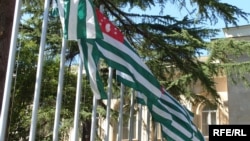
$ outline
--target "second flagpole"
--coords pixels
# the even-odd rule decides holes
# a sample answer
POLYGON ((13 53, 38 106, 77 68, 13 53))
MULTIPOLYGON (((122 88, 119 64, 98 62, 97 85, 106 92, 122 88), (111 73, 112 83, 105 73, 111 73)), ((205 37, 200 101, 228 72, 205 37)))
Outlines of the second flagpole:
POLYGON ((58 134, 60 121, 61 107, 62 98, 63 90, 64 73, 65 57, 65 53, 67 46, 67 41, 68 43, 67 39, 64 39, 63 37, 62 50, 61 48, 61 53, 60 58, 61 56, 60 65, 59 76, 58 83, 57 94, 56 105, 55 118, 54 122, 53 137, 53 141, 58 141, 58 134))
POLYGON ((35 139, 36 130, 37 118, 39 103, 40 96, 41 82, 42 78, 43 62, 44 50, 46 42, 47 29, 48 21, 48 16, 49 10, 50 0, 45 0, 44 9, 44 15, 42 27, 42 32, 40 45, 39 52, 38 64, 36 77, 35 90, 34 95, 34 99, 32 113, 31 125, 29 137, 29 141, 34 141, 35 139))

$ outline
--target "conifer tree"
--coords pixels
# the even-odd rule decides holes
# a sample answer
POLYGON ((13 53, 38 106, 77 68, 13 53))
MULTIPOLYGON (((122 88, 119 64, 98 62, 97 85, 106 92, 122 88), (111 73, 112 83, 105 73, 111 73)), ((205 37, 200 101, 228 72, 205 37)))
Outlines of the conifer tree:
MULTIPOLYGON (((130 42, 140 54, 157 78, 177 100, 182 95, 192 102, 205 101, 208 103, 218 102, 218 96, 215 87, 213 76, 218 74, 223 70, 231 71, 234 66, 242 66, 238 74, 248 71, 248 63, 242 64, 238 64, 230 61, 227 55, 239 54, 239 50, 244 51, 241 47, 247 48, 248 43, 223 40, 208 42, 206 41, 215 37, 219 31, 218 29, 212 29, 206 24, 214 25, 220 20, 224 20, 225 26, 232 25, 237 25, 238 17, 247 20, 249 13, 246 13, 239 8, 232 5, 215 0, 149 0, 93 0, 97 7, 103 5, 105 14, 119 27, 130 42), (190 88, 191 83, 201 82, 204 89, 213 96, 213 101, 201 95, 196 95, 190 88), (181 19, 177 19, 174 15, 168 15, 168 5, 172 5, 182 10, 188 9, 189 13, 181 19), (126 7, 133 8, 135 7, 141 10, 153 10, 155 6, 161 7, 158 15, 132 13, 124 10, 126 7), (210 51, 210 56, 206 63, 198 60, 202 54, 202 50, 206 50, 210 51), (223 63, 222 65, 214 64, 212 62, 219 59, 223 63), (193 7, 187 7, 189 2, 193 7), (230 45, 230 50, 226 49, 230 45)), ((25 54, 20 57, 18 75, 23 77, 18 77, 16 91, 14 98, 17 104, 22 103, 11 110, 12 114, 9 139, 16 140, 27 137, 30 117, 25 113, 30 112, 27 108, 32 104, 33 86, 27 85, 34 83, 38 51, 40 40, 44 0, 25 0, 23 7, 23 15, 20 27, 20 34, 19 38, 20 46, 19 51, 25 54), (26 97, 21 96, 26 95, 26 97)), ((47 126, 52 122, 48 119, 53 113, 49 107, 53 102, 55 95, 57 76, 58 70, 53 66, 58 64, 58 55, 60 54, 61 42, 61 32, 60 21, 53 18, 50 14, 46 50, 46 60, 43 85, 48 89, 43 91, 43 96, 41 100, 41 114, 39 126, 38 138, 51 139, 51 126, 47 126)), ((74 90, 75 84, 66 83, 65 92, 70 93, 64 100, 67 104, 62 113, 64 118, 72 122, 72 106, 74 102, 74 90)), ((79 53, 76 43, 70 42, 66 54, 69 66, 73 63, 75 58, 79 53)), ((90 103, 81 112, 83 118, 89 117, 90 103)), ((74 82, 76 76, 69 73, 68 78, 68 82, 74 82)), ((87 102, 91 103, 91 93, 85 97, 87 102)), ((64 128, 70 128, 67 124, 64 128)), ((90 92, 88 85, 87 87, 88 92, 90 92)))
POLYGON ((94 1, 99 5, 104 5, 104 10, 113 20, 116 25, 120 27, 129 40, 140 53, 141 57, 145 59, 146 63, 150 67, 152 71, 162 83, 170 92, 173 95, 178 99, 182 94, 188 99, 195 99, 195 102, 204 100, 209 103, 212 101, 207 101, 207 98, 200 95, 194 94, 190 88, 190 84, 194 84, 200 81, 206 92, 211 94, 216 103, 219 98, 215 89, 215 84, 213 79, 213 75, 216 75, 218 70, 210 66, 214 64, 199 61, 199 58, 202 54, 202 50, 210 50, 208 40, 213 39, 219 33, 219 29, 209 28, 214 25, 220 20, 224 21, 226 27, 229 25, 237 26, 237 21, 241 18, 247 21, 249 14, 243 11, 239 8, 235 6, 215 0, 210 0, 206 1, 202 0, 181 0, 140 0, 130 1, 124 0, 119 2, 112 0, 108 0, 104 1, 94 1), (159 14, 156 15, 146 14, 133 13, 122 10, 126 7, 133 8, 135 7, 141 10, 153 10, 156 6, 160 7, 159 14), (172 6, 176 6, 180 10, 185 10, 189 13, 181 19, 175 18, 175 15, 168 15, 168 6, 172 6))

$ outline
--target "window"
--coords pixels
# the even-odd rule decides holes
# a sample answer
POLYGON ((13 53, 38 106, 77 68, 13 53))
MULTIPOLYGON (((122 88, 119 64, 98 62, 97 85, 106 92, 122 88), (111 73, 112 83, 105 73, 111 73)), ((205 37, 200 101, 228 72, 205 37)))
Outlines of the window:
POLYGON ((204 136, 208 136, 209 132, 209 127, 208 125, 214 124, 218 123, 216 121, 216 108, 210 106, 206 106, 203 108, 202 115, 202 132, 204 136))

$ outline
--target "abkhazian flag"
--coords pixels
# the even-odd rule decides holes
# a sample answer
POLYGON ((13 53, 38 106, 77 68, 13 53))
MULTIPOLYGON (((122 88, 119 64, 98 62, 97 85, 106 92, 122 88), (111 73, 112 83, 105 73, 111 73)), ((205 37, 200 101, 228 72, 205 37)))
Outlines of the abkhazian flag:
POLYGON ((97 10, 96 12, 98 19, 103 35, 103 39, 96 39, 95 42, 96 47, 94 48, 99 50, 100 56, 105 60, 108 65, 121 72, 120 75, 120 81, 126 86, 132 87, 143 95, 142 97, 144 102, 148 107, 154 120, 160 123, 162 127, 162 131, 164 136, 167 140, 184 140, 182 141, 191 140, 204 140, 203 136, 199 132, 192 122, 190 113, 182 106, 172 97, 165 91, 162 88, 149 69, 130 45, 126 40, 120 30, 112 24, 102 13, 97 10))
MULTIPOLYGON (((192 122, 193 118, 193 114, 184 107, 182 105, 163 89, 162 90, 162 94, 160 98, 154 103, 152 105, 152 110, 150 105, 149 107, 147 102, 151 99, 148 99, 146 94, 140 93, 136 94, 137 102, 144 105, 147 105, 149 110, 150 110, 152 116, 155 121, 160 123, 161 127, 162 135, 169 141, 189 141, 187 140, 194 141, 203 141, 205 140, 202 134, 201 133, 192 122)), ((135 83, 131 77, 129 75, 119 71, 116 72, 118 82, 129 84, 134 83, 135 83)))
POLYGON ((161 124, 163 133, 168 140, 204 140, 200 133, 197 129, 192 122, 189 112, 175 100, 167 93, 162 88, 149 69, 129 44, 126 40, 123 35, 102 13, 97 10, 97 15, 100 26, 103 33, 103 39, 96 39, 96 47, 99 51, 101 56, 106 62, 110 66, 123 73, 123 76, 119 78, 127 78, 125 79, 120 79, 123 84, 133 88, 145 96, 143 96, 143 99, 151 113, 153 119, 161 124))
POLYGON ((149 98, 151 98, 153 102, 158 97, 160 97, 160 94, 161 90, 159 89, 160 85, 158 81, 156 81, 153 75, 149 69, 141 59, 139 56, 124 37, 120 30, 115 26, 98 10, 96 10, 96 14, 103 34, 103 39, 95 39, 95 48, 99 50, 100 54, 100 57, 102 57, 108 65, 115 69, 130 75, 131 77, 136 83, 132 83, 134 84, 129 86, 135 89, 135 90, 143 93, 147 93, 149 98))
POLYGON ((196 133, 197 130, 192 130, 194 126, 188 125, 191 123, 190 118, 184 118, 188 115, 183 115, 178 119, 179 115, 173 115, 175 114, 183 114, 176 107, 176 112, 172 115, 171 110, 171 106, 167 105, 162 97, 162 90, 159 82, 155 78, 144 62, 142 62, 138 54, 137 54, 126 40, 121 32, 99 11, 94 11, 91 1, 87 0, 55 0, 63 27, 64 38, 71 40, 76 40, 80 41, 79 46, 82 50, 82 57, 85 62, 85 68, 91 80, 92 90, 102 98, 103 90, 102 83, 99 83, 99 76, 97 66, 99 58, 97 57, 102 57, 106 62, 107 64, 115 69, 127 74, 133 79, 133 83, 126 84, 139 92, 145 95, 147 105, 154 119, 161 124, 163 133, 166 133, 166 138, 170 140, 178 140, 183 138, 183 140, 190 140, 195 139, 202 140, 205 138, 196 138, 199 134, 196 133), (86 39, 86 44, 83 44, 84 39, 86 39), (175 135, 169 136, 172 132, 175 135), (172 130, 175 126, 177 130, 172 130), (99 26, 96 18, 98 18, 99 26))
POLYGON ((85 39, 89 39, 102 38, 102 35, 100 31, 100 28, 97 21, 95 12, 93 4, 91 0, 53 0, 53 8, 52 13, 57 14, 59 14, 62 25, 64 38, 70 40, 85 39))
POLYGON ((53 0, 53 5, 52 16, 60 16, 60 18, 63 30, 63 36, 65 39, 78 41, 79 51, 80 49, 80 55, 83 61, 87 76, 89 79, 91 88, 97 99, 106 99, 107 95, 104 90, 102 81, 98 72, 98 65, 99 59, 97 55, 93 55, 97 50, 92 50, 92 44, 87 43, 85 39, 91 39, 102 38, 102 32, 100 31, 100 27, 97 21, 95 12, 93 8, 93 4, 91 0, 53 0))

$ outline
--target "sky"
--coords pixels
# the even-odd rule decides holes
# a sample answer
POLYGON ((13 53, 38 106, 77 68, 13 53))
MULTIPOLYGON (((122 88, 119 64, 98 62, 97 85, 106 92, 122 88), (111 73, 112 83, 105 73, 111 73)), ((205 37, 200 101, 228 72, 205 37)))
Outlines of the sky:
MULTIPOLYGON (((234 0, 220 0, 223 2, 228 3, 232 5, 236 6, 241 9, 242 9, 242 11, 249 13, 250 13, 249 0, 236 0, 238 1, 234 0)), ((248 23, 245 19, 239 19, 239 22, 237 23, 239 26, 244 25, 250 24, 250 23, 248 23)), ((221 21, 214 27, 219 28, 225 28, 225 26, 223 22, 221 21)), ((220 37, 224 37, 222 30, 220 35, 217 36, 220 37)), ((250 22, 250 17, 248 17, 249 22, 250 22)))
MULTIPOLYGON (((166 10, 164 11, 168 14, 174 17, 180 18, 181 19, 188 14, 187 10, 183 9, 182 11, 178 10, 178 7, 173 5, 174 4, 170 4, 165 6, 167 7, 166 10), (171 8, 169 9, 167 9, 167 8, 171 8)), ((245 12, 250 13, 249 0, 220 0, 221 2, 230 4, 236 6, 241 9, 245 12)), ((223 21, 221 20, 220 19, 216 25, 210 25, 208 22, 208 27, 213 28, 219 29, 221 30, 220 33, 214 38, 223 38, 224 36, 222 29, 223 28, 225 28, 225 25, 223 21)), ((155 15, 159 14, 160 10, 159 7, 154 8, 152 7, 151 9, 143 12, 140 11, 141 14, 149 14, 155 15)), ((241 18, 239 18, 239 22, 237 23, 239 26, 244 25, 250 24, 245 20, 241 18)), ((133 13, 138 12, 138 9, 134 8, 128 11, 133 13)), ((229 27, 232 27, 232 25, 229 25, 229 27)), ((250 23, 250 16, 249 18, 248 17, 250 23)))

